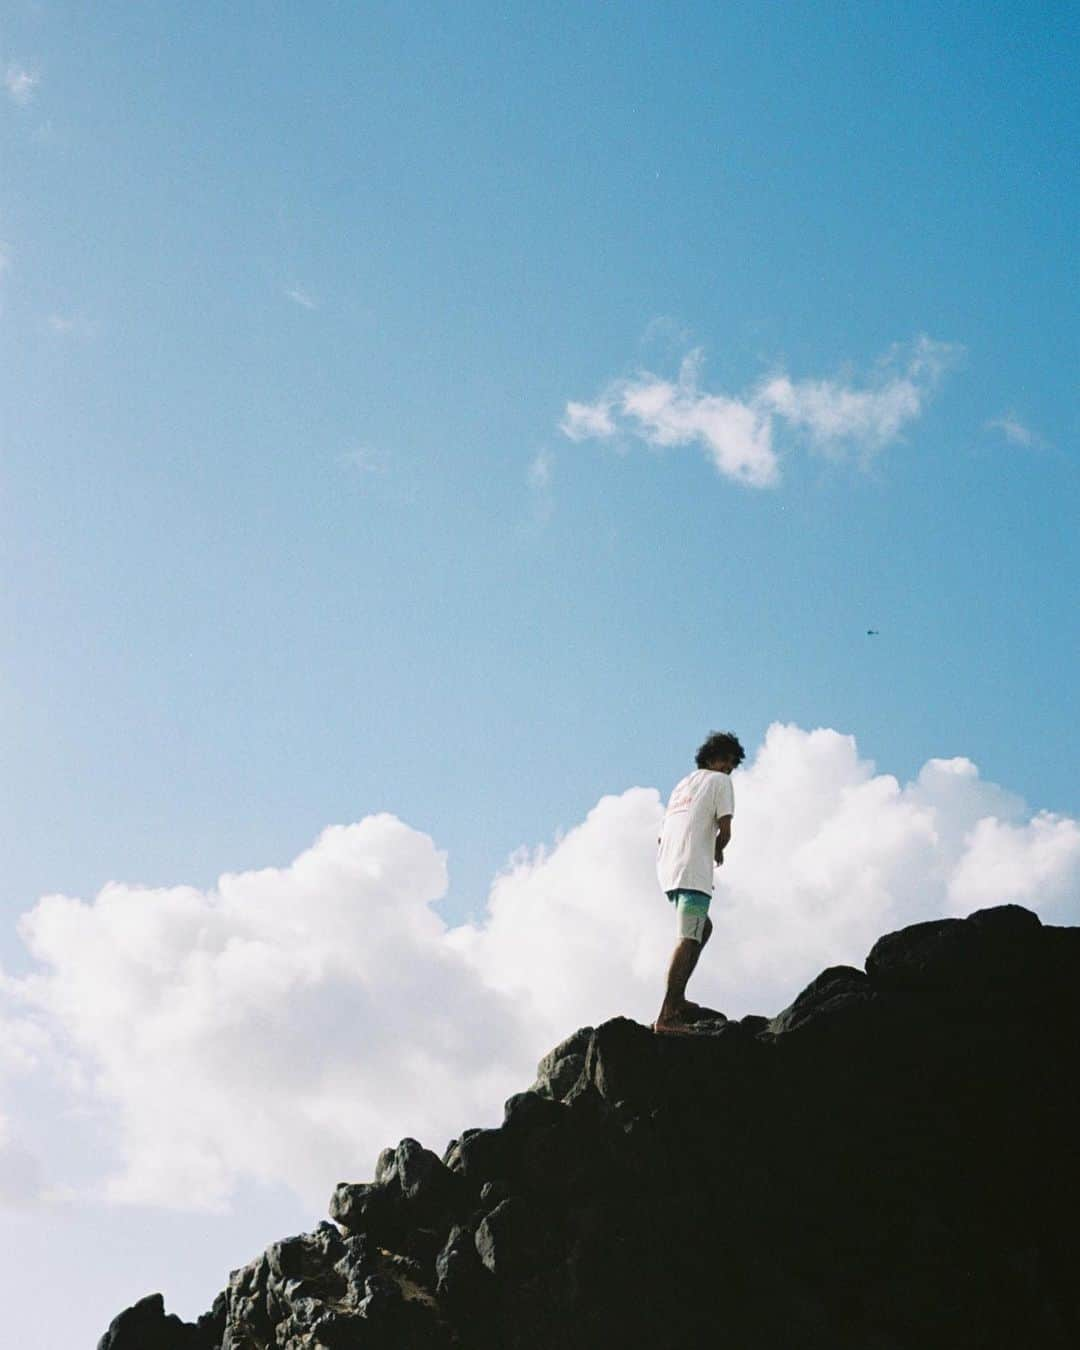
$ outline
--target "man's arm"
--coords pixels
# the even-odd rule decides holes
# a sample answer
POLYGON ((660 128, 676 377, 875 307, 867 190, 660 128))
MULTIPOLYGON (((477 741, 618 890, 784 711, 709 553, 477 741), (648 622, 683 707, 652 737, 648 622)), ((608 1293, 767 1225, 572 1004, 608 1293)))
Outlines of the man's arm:
POLYGON ((722 865, 724 850, 730 841, 732 819, 731 815, 724 815, 718 822, 718 831, 716 836, 714 857, 716 865, 722 865))

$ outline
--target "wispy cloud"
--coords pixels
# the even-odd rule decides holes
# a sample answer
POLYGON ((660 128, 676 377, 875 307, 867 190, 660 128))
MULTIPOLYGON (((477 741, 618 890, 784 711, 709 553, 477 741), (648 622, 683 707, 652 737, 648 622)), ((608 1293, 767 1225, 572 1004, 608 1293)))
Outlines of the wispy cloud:
POLYGON ((535 490, 540 491, 548 490, 551 484, 553 460, 549 451, 540 451, 530 463, 527 475, 529 486, 535 490))
POLYGON ((1025 448, 1041 448, 1046 444, 1039 435, 1020 420, 1015 414, 1011 412, 985 423, 985 430, 999 432, 1009 443, 1025 448))
POLYGON ((45 321, 46 327, 52 332, 62 337, 83 338, 90 338, 96 336, 99 330, 98 323, 78 315, 70 315, 50 314, 45 321))
POLYGON ((641 347, 657 344, 685 349, 690 345, 691 335, 689 328, 676 318, 666 315, 658 315, 649 321, 640 338, 641 347))
POLYGON ((612 415, 614 400, 603 396, 592 404, 584 404, 571 401, 567 403, 565 416, 559 425, 561 430, 571 439, 577 441, 592 438, 604 438, 614 435, 617 426, 612 415))
POLYGON ((357 471, 367 473, 384 471, 386 467, 386 456, 382 451, 366 446, 360 446, 344 451, 339 457, 339 461, 350 466, 357 471))
POLYGON ((338 463, 360 484, 386 474, 389 462, 388 456, 383 451, 367 446, 359 446, 348 449, 337 456, 338 463))
POLYGON ((702 352, 696 349, 684 359, 675 382, 646 372, 610 383, 592 403, 569 402, 559 427, 574 441, 632 436, 654 447, 700 444, 720 474, 744 485, 761 488, 774 486, 780 481, 780 458, 773 438, 778 424, 805 438, 812 449, 835 458, 853 455, 864 461, 900 435, 907 424, 917 418, 959 349, 921 336, 914 344, 892 349, 867 379, 858 384, 840 379, 793 379, 782 371, 768 377, 743 395, 708 393, 701 388, 702 352))
POLYGON ((816 446, 831 452, 846 445, 872 452, 898 437, 906 423, 921 415, 927 399, 958 352, 954 346, 920 337, 910 349, 896 348, 881 363, 873 380, 861 388, 831 380, 805 380, 794 382, 784 374, 767 381, 757 390, 757 401, 796 428, 807 430, 816 446))
POLYGON ((308 310, 318 310, 318 303, 307 290, 299 285, 295 285, 285 289, 285 295, 296 304, 308 310))
POLYGON ((550 519, 554 506, 553 483, 554 457, 549 450, 541 450, 531 459, 527 472, 527 481, 533 501, 534 516, 539 524, 544 524, 550 519))
POLYGON ((41 77, 35 72, 30 71, 14 63, 7 65, 4 76, 4 86, 10 99, 19 106, 26 106, 32 101, 41 77))

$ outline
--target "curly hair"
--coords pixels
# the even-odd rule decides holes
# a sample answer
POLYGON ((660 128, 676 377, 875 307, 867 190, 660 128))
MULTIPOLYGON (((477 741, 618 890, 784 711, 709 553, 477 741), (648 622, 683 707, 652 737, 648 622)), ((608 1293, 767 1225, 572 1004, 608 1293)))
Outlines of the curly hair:
POLYGON ((734 732, 710 732, 708 737, 698 750, 696 756, 696 766, 703 769, 707 764, 717 760, 731 760, 734 766, 738 766, 745 757, 745 751, 734 732))

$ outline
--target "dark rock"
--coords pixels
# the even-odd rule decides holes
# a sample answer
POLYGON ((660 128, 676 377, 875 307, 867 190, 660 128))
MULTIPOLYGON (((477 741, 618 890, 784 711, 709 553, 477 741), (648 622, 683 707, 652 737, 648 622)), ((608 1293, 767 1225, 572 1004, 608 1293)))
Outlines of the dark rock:
POLYGON ((404 1139, 396 1150, 394 1172, 410 1223, 421 1224, 446 1221, 453 1216, 464 1195, 460 1177, 448 1168, 437 1155, 421 1146, 415 1139, 404 1139))
POLYGON ((198 1318, 196 1328, 199 1334, 197 1345, 205 1350, 217 1350, 221 1345, 226 1329, 228 1302, 226 1291, 222 1291, 216 1297, 211 1309, 198 1318))
POLYGON ((555 1064, 568 1057, 576 1055, 584 1056, 593 1033, 593 1027, 585 1027, 579 1029, 542 1057, 537 1066, 537 1078, 541 1079, 547 1076, 555 1064))
POLYGON ((337 1184, 330 1201, 329 1211, 332 1218, 349 1232, 373 1232, 384 1227, 388 1216, 392 1212, 394 1193, 391 1189, 391 1183, 342 1183, 337 1184))
POLYGON ((512 1279, 530 1274, 549 1262, 552 1254, 548 1236, 540 1215, 519 1197, 511 1196, 502 1202, 482 1220, 475 1233, 475 1248, 482 1263, 491 1274, 512 1279))
POLYGON ((586 1056, 586 1076, 604 1102, 613 1103, 621 1098, 638 1099, 649 1096, 658 1081, 657 1039, 649 1030, 627 1018, 616 1018, 596 1029, 590 1038, 586 1056))
POLYGON ((448 1334, 433 1294, 433 1284, 418 1261, 375 1245, 367 1234, 343 1237, 335 1226, 322 1223, 314 1233, 302 1234, 275 1244, 252 1264, 234 1273, 226 1293, 224 1322, 212 1350, 278 1350, 351 1350, 358 1345, 394 1345, 426 1350, 448 1346, 448 1334))
POLYGON ((997 990, 1005 992, 1015 988, 1030 988, 1036 984, 1040 967, 1041 925, 1037 916, 1017 905, 1008 905, 978 912, 965 919, 942 919, 916 924, 877 939, 866 960, 866 970, 876 988, 907 991, 938 991, 958 995, 997 990))
POLYGON ((210 1350, 211 1343, 204 1337, 212 1327, 206 1323, 198 1326, 186 1323, 174 1315, 165 1313, 163 1296, 158 1292, 145 1297, 118 1315, 98 1342, 98 1350, 210 1350))
POLYGON ((395 1153, 395 1163, 392 1173, 398 1181, 403 1198, 414 1201, 424 1192, 439 1184, 444 1168, 439 1158, 433 1153, 425 1149, 415 1139, 407 1138, 400 1142, 395 1153))
POLYGON ((569 1054, 556 1061, 546 1078, 538 1081, 538 1090, 556 1100, 562 1101, 580 1080, 585 1068, 586 1058, 584 1054, 569 1054))
POLYGON ((504 1128, 518 1130, 538 1128, 559 1123, 565 1112, 565 1108, 559 1103, 532 1090, 516 1094, 506 1101, 504 1111, 504 1128))
POLYGON ((466 1178, 481 1184, 485 1180, 505 1176, 510 1156, 505 1132, 495 1129, 466 1131, 459 1144, 456 1157, 448 1165, 450 1170, 458 1171, 466 1178))
POLYGON ((444 1231, 453 1220, 469 1209, 475 1194, 455 1171, 450 1170, 437 1156, 413 1139, 404 1139, 389 1158, 387 1149, 381 1153, 377 1170, 383 1179, 373 1183, 339 1183, 330 1199, 330 1214, 349 1234, 364 1234, 372 1243, 429 1263, 442 1244, 444 1231))
POLYGON ((1037 915, 1021 906, 1014 904, 1007 904, 975 911, 967 916, 964 922, 983 934, 1006 941, 1029 938, 1039 933, 1043 927, 1037 915))
POLYGON ((398 1150, 391 1148, 384 1148, 380 1154, 375 1166, 374 1182, 378 1184, 391 1182, 395 1178, 397 1157, 398 1150))
POLYGON ((1046 926, 1016 905, 913 926, 875 942, 865 970, 830 966, 775 1017, 711 1023, 700 1036, 664 1039, 623 1017, 578 1031, 540 1061, 534 1087, 509 1099, 500 1129, 466 1129, 440 1160, 413 1138, 381 1153, 372 1183, 342 1183, 331 1200, 332 1225, 282 1240, 232 1277, 225 1293, 194 1327, 166 1315, 160 1295, 142 1301, 113 1321, 101 1350, 373 1350, 690 1350, 715 1344, 758 1350, 1017 1350, 1072 1350, 1080 1341, 1076 1216, 1080 1209, 1080 1103, 1075 1059, 1080 1036, 1080 929, 1046 926))
POLYGON ((769 1032, 777 1035, 792 1031, 811 1022, 859 1011, 872 996, 869 979, 863 971, 852 967, 839 966, 828 968, 816 977, 796 998, 793 1003, 768 1023, 769 1032))
POLYGON ((280 1282, 288 1280, 303 1280, 318 1276, 324 1268, 327 1258, 335 1259, 343 1244, 337 1229, 321 1226, 315 1234, 304 1234, 285 1239, 272 1244, 265 1253, 270 1278, 280 1282))
POLYGON ((438 1295, 457 1304, 470 1297, 475 1297, 477 1289, 488 1276, 477 1249, 474 1231, 465 1226, 455 1225, 450 1231, 446 1241, 435 1261, 435 1271, 438 1295))
POLYGON ((584 1070, 586 1053, 593 1031, 590 1026, 578 1030, 541 1059, 537 1067, 537 1077, 531 1090, 542 1096, 562 1101, 580 1079, 584 1070))
POLYGON ((480 1192, 480 1204, 483 1210, 487 1212, 496 1207, 500 1202, 508 1197, 508 1190, 504 1183, 499 1181, 492 1181, 483 1183, 480 1192))

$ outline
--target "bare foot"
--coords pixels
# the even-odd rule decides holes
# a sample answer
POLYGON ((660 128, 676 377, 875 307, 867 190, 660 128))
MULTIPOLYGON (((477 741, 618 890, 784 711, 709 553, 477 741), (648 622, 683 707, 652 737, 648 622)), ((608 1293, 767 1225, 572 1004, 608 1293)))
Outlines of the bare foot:
POLYGON ((652 1025, 652 1030, 655 1035, 666 1036, 687 1036, 692 1037, 700 1034, 699 1030, 693 1023, 677 1022, 669 1022, 665 1023, 658 1021, 652 1025))
POLYGON ((652 1028, 656 1034, 687 1035, 694 1034, 693 1017, 690 1011, 691 1005, 684 1004, 675 1010, 666 1008, 662 1010, 652 1028))

